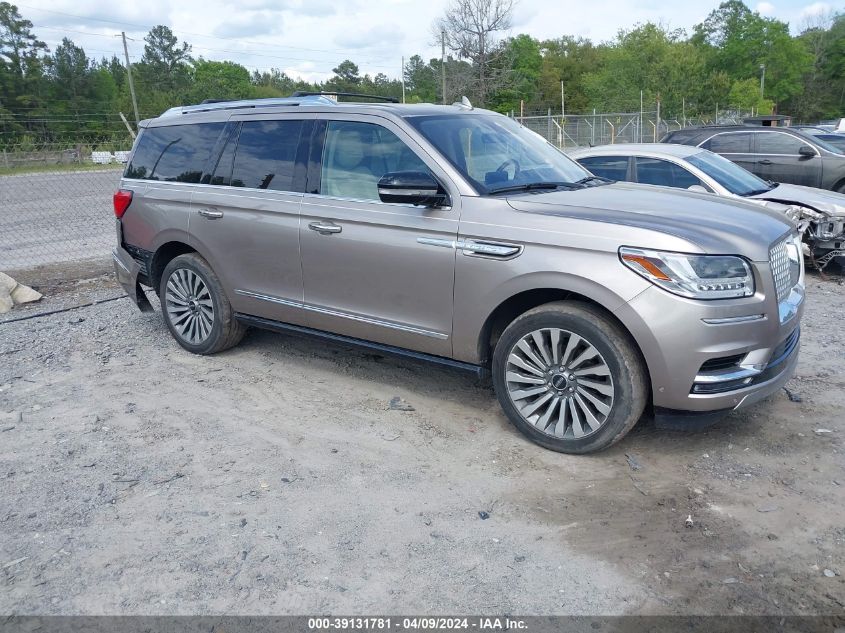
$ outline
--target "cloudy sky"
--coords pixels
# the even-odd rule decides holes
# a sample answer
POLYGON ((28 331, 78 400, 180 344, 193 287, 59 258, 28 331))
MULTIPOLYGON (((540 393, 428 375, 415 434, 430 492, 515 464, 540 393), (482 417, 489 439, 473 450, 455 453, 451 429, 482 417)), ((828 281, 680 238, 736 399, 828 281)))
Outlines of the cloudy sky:
MULTIPOLYGON (((328 78, 336 65, 346 57, 356 62, 363 72, 399 77, 402 57, 420 53, 427 59, 439 55, 439 47, 432 45, 430 27, 449 0, 239 0, 235 3, 218 0, 146 0, 142 2, 104 2, 100 0, 26 0, 16 3, 22 15, 34 23, 36 34, 52 48, 66 36, 85 48, 92 58, 122 54, 118 33, 127 32, 131 61, 138 61, 143 51, 143 37, 152 25, 164 24, 193 46, 193 55, 212 59, 237 61, 251 70, 275 68, 311 80, 328 78)), ((674 0, 557 0, 518 0, 511 34, 524 32, 543 39, 571 33, 598 41, 611 39, 620 28, 629 28, 638 22, 657 21, 673 28, 689 28, 718 6, 718 1, 680 3, 674 0)), ((838 3, 804 0, 751 1, 750 6, 763 14, 789 22, 795 32, 820 15, 845 8, 838 3)))

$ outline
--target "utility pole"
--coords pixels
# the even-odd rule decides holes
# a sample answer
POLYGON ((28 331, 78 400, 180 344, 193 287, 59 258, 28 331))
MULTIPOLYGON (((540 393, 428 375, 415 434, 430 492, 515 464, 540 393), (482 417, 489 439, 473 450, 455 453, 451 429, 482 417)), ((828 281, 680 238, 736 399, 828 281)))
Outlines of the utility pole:
POLYGON ((561 80, 561 101, 562 121, 565 117, 565 99, 564 86, 564 82, 565 81, 561 80))
POLYGON ((136 97, 132 75, 131 66, 129 58, 125 32, 121 32, 125 57, 128 81, 129 85, 136 123, 136 128, 139 124, 139 116, 136 97))
POLYGON ((765 98, 764 97, 765 74, 766 67, 765 64, 760 64, 761 75, 760 92, 761 99, 765 98))
POLYGON ((445 52, 446 44, 445 46, 446 38, 446 34, 444 28, 441 32, 441 72, 442 94, 442 103, 445 105, 447 101, 446 98, 446 80, 445 61, 446 57, 445 52))
POLYGON ((639 142, 642 143, 643 141, 644 109, 644 95, 643 90, 640 90, 640 105, 639 128, 639 142))
POLYGON ((402 56, 402 64, 401 66, 402 70, 401 74, 402 90, 402 101, 403 105, 406 101, 405 90, 405 69, 404 56, 402 56))

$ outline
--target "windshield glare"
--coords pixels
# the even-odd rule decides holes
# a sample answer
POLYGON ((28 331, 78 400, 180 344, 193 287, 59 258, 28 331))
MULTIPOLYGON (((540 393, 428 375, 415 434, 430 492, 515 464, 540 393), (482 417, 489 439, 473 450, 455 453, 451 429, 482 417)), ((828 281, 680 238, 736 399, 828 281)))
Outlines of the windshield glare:
POLYGON ((575 182, 591 176, 585 169, 559 151, 537 134, 528 130, 509 118, 501 115, 454 115, 408 117, 409 122, 483 195, 502 188, 539 183, 575 182))
POLYGON ((689 163, 702 171, 712 178, 731 193, 741 196, 746 196, 770 190, 772 186, 762 179, 720 155, 704 151, 686 158, 689 163))

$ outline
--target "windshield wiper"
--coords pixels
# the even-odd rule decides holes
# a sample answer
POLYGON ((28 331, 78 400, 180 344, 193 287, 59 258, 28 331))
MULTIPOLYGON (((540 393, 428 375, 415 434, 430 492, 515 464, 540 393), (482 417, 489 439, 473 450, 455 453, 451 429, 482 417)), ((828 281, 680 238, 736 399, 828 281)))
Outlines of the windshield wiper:
POLYGON ((591 175, 582 179, 576 182, 579 184, 596 183, 592 186, 607 184, 615 182, 614 180, 602 177, 594 176, 591 175))
POLYGON ((775 182, 771 181, 765 181, 770 187, 759 189, 754 190, 741 194, 744 197, 748 197, 763 194, 771 191, 778 187, 780 183, 775 182))
POLYGON ((552 190, 560 188, 580 189, 587 185, 575 182, 535 182, 492 189, 487 193, 491 195, 510 192, 538 190, 552 190))

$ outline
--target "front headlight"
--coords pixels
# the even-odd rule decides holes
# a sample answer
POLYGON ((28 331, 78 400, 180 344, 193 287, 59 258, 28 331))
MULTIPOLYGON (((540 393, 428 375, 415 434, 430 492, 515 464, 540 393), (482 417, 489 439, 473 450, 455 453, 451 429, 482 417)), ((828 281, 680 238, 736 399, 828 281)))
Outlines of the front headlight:
POLYGON ((684 297, 709 300, 752 296, 755 291, 753 276, 750 266, 744 259, 736 256, 710 255, 697 255, 633 248, 621 247, 619 253, 622 263, 654 284, 670 292, 684 297))

